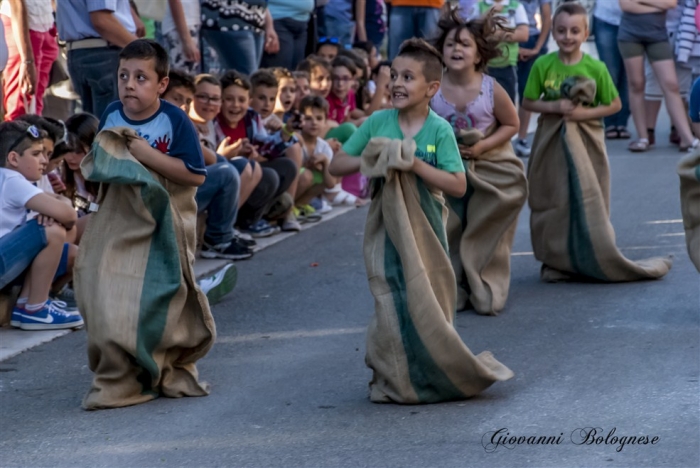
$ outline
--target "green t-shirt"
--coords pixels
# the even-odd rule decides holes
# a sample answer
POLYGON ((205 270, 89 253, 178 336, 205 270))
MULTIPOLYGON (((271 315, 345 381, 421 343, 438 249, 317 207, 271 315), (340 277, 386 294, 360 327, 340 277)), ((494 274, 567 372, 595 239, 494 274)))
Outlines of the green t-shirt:
POLYGON ((563 81, 572 76, 583 76, 595 80, 596 84, 596 95, 593 106, 610 105, 614 99, 618 96, 618 92, 614 84, 606 66, 603 62, 595 59, 584 53, 582 59, 575 65, 566 65, 561 62, 557 52, 552 52, 537 59, 533 65, 522 97, 535 101, 537 100, 552 101, 560 99, 560 88, 563 81))
MULTIPOLYGON (((441 170, 452 173, 464 172, 464 167, 462 163, 454 132, 450 124, 431 110, 422 128, 415 136, 416 148, 415 157, 441 170)), ((343 151, 352 156, 360 156, 370 140, 375 137, 386 137, 392 139, 404 139, 403 133, 398 122, 398 109, 387 109, 375 112, 369 117, 365 121, 343 146, 343 151)))

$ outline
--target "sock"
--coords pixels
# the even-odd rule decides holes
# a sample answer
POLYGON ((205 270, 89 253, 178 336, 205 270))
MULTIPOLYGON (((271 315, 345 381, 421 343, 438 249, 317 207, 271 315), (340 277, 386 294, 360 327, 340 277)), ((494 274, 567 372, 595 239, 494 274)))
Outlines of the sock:
POLYGON ((32 304, 28 304, 27 302, 26 306, 26 310, 29 312, 36 312, 40 310, 44 307, 46 303, 32 304))
POLYGON ((16 307, 21 309, 26 307, 28 301, 28 297, 21 297, 17 299, 16 303, 16 307))

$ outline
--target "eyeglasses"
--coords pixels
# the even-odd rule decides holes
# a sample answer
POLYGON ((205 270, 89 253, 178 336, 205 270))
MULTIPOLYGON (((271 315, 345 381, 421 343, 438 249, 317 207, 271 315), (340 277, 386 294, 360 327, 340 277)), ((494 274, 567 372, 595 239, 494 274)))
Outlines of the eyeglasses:
POLYGON ((41 135, 39 130, 35 125, 30 125, 23 134, 22 134, 9 146, 8 153, 13 151, 24 139, 28 137, 33 140, 36 141, 41 139, 41 135))
POLYGON ((196 94, 194 97, 199 101, 203 103, 217 104, 221 104, 222 100, 221 97, 215 96, 211 96, 204 94, 196 94))
POLYGON ((319 45, 330 44, 338 45, 339 43, 339 38, 337 37, 330 37, 323 36, 319 37, 318 42, 319 45))

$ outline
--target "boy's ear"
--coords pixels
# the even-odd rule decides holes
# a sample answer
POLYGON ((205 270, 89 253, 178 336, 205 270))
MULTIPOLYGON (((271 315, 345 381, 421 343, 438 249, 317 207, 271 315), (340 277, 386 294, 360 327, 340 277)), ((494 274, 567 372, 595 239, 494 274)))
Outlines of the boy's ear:
POLYGON ((428 87, 426 95, 427 97, 432 98, 436 94, 440 87, 440 81, 433 81, 428 83, 428 87))
POLYGON ((165 92, 168 86, 169 82, 169 76, 168 78, 167 76, 160 80, 160 81, 158 85, 158 94, 163 98, 165 92))
POLYGON ((6 159, 6 164, 5 166, 9 168, 14 168, 18 167, 19 163, 19 159, 21 156, 18 152, 14 151, 10 151, 7 156, 6 159))

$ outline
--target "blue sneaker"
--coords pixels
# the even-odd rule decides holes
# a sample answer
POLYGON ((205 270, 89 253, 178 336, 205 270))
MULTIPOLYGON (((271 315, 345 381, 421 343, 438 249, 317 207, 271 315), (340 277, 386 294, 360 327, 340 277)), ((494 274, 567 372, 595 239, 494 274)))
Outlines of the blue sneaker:
POLYGON ((77 328, 83 326, 84 322, 82 318, 79 314, 72 314, 68 313, 57 304, 57 301, 50 301, 49 299, 41 310, 30 314, 26 309, 14 307, 10 324, 23 330, 43 330, 66 329, 77 328))
POLYGON ((248 233, 254 238, 259 238, 268 237, 279 232, 279 228, 272 227, 267 221, 262 219, 257 222, 244 228, 243 231, 248 233))

